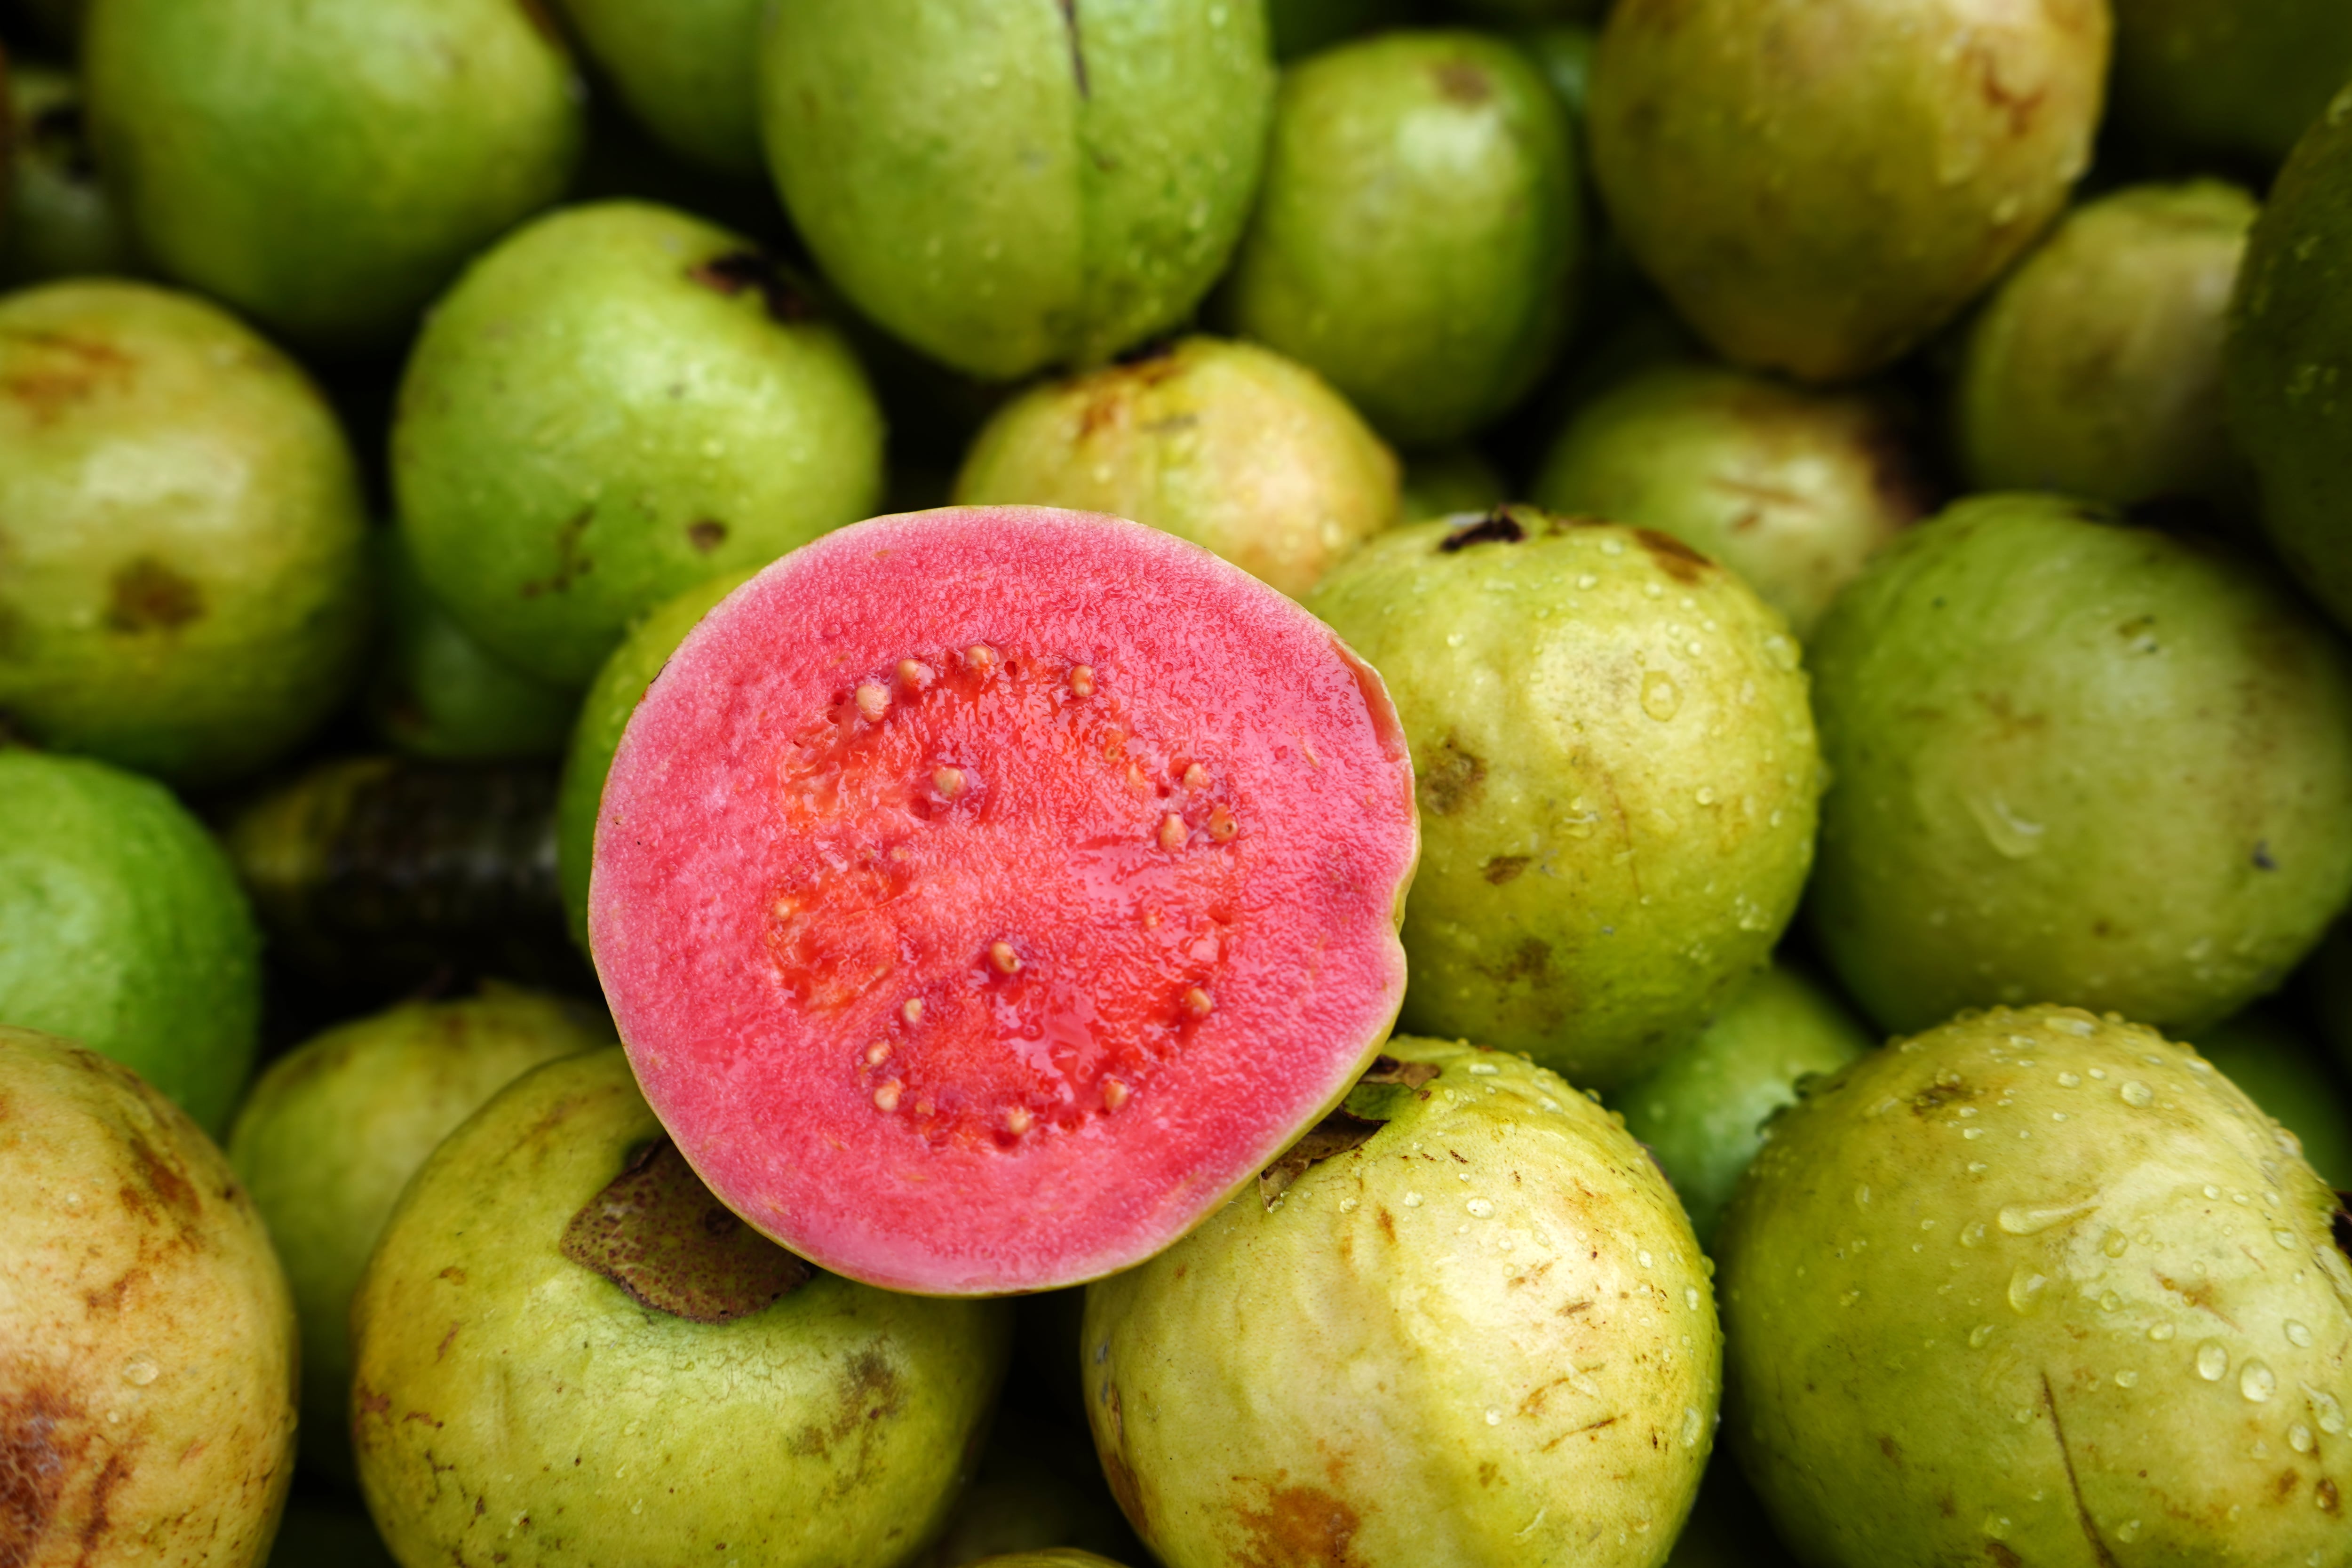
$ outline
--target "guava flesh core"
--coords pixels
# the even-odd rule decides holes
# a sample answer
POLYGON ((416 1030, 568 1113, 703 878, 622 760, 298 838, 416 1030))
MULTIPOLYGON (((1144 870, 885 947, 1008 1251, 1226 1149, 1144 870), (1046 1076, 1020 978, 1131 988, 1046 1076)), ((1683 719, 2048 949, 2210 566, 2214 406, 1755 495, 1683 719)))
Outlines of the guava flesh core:
POLYGON ((631 718, 604 788, 590 893, 590 945, 640 1082, 682 1152, 730 1209, 822 1268, 890 1289, 943 1294, 1046 1289, 1119 1269, 1171 1242, 1339 1099, 1389 1030, 1405 984, 1397 925, 1418 847, 1408 751, 1379 677, 1294 604, 1202 549, 1133 522, 1041 508, 966 508, 875 520, 815 542, 764 570, 689 633, 631 718))

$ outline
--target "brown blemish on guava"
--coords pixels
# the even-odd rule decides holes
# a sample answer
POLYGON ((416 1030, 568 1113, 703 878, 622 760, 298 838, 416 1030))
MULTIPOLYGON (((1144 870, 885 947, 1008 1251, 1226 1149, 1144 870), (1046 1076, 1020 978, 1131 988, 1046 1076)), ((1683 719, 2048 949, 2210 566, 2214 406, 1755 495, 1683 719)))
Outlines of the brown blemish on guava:
POLYGON ((1954 1074, 1948 1079, 1940 1078, 1912 1098, 1912 1108, 1916 1115, 1927 1116, 1948 1104, 1975 1099, 1979 1091, 1954 1074))
POLYGON ((85 1448, 88 1439, 72 1436, 80 1413, 47 1386, 0 1393, 0 1568, 18 1568, 30 1563, 54 1516, 72 1463, 85 1448))
POLYGON ((1080 99, 1090 99, 1090 83, 1083 47, 1080 25, 1077 13, 1077 0, 1057 0, 1066 32, 1074 79, 1080 99))
POLYGON ((2291 1496, 2300 1484, 2300 1473, 2291 1468, 2281 1472, 2273 1484, 2274 1501, 2284 1502, 2291 1496))
POLYGON ((2014 1551, 1999 1542, 1989 1542, 1986 1548, 1988 1556, 2000 1568, 2022 1568, 2022 1561, 2014 1551))
POLYGON ((113 1280, 111 1284, 102 1289, 84 1291, 83 1298, 86 1311, 94 1314, 103 1313, 119 1314, 131 1289, 146 1279, 146 1269, 140 1266, 133 1266, 113 1280))
POLYGON ((1486 972, 1498 984, 1507 985, 1522 980, 1539 984, 1547 978, 1551 950, 1549 943, 1539 939, 1530 937, 1523 940, 1514 951, 1508 960, 1499 966, 1487 968, 1486 972))
POLYGON ((1377 1211, 1376 1221, 1385 1238, 1392 1244, 1397 1240, 1393 1218, 1390 1211, 1382 1207, 1377 1211))
POLYGON ((1247 1568, 1355 1568, 1361 1560, 1350 1557, 1349 1548, 1361 1525, 1360 1515, 1346 1502, 1319 1488, 1306 1486, 1269 1486, 1263 1510, 1238 1499, 1233 1504, 1233 1516, 1249 1536, 1240 1544, 1234 1561, 1247 1568))
POLYGON ((97 396, 104 384, 126 382, 137 362, 111 345, 49 331, 0 331, 0 338, 49 352, 48 355, 21 366, 0 379, 0 393, 25 405, 36 425, 53 424, 72 406, 97 396))
POLYGON ((1426 766, 1419 772, 1416 786, 1427 809, 1438 816, 1455 815, 1475 802, 1489 772, 1484 759, 1462 748, 1458 734, 1450 731, 1426 766))
POLYGON ((1279 1198, 1306 1171, 1322 1161, 1360 1147, 1387 1124, 1385 1121, 1361 1117, 1342 1107, 1329 1113, 1307 1132, 1261 1173, 1259 1185, 1263 1205, 1270 1211, 1279 1198))
POLYGON ((2083 1498, 2078 1479, 2046 1371, 2041 1377, 2042 1398, 2059 1449, 2080 1527, 2100 1568, 2117 1568, 2116 1560, 2101 1537, 2083 1498))
POLYGON ((2324 1478, 2316 1483, 2315 1491, 2316 1504, 2320 1510, 2333 1516, 2340 1511, 2340 1502, 2338 1488, 2333 1479, 2324 1478))
POLYGON ((519 6, 532 26, 551 46, 568 54, 562 31, 542 0, 518 0, 519 6))
POLYGON ((2189 1307, 2210 1314, 2234 1331, 2240 1331, 2234 1321, 2221 1312, 2215 1305, 2216 1289, 2213 1281, 2204 1280, 2185 1288, 2171 1279, 2158 1273, 2153 1275, 2162 1289, 2179 1297, 2189 1307))
POLYGON ((453 1321, 436 1348, 435 1359, 436 1363, 444 1359, 448 1350, 459 1333, 462 1326, 461 1322, 453 1321))
POLYGON ((1652 557, 1660 569, 1679 583, 1688 584, 1697 583, 1713 564, 1707 557, 1674 536, 1649 528, 1637 528, 1633 531, 1636 541, 1652 557))
POLYGON ((1433 75, 1443 96, 1455 103, 1475 106, 1487 102, 1494 95, 1493 85, 1487 74, 1480 68, 1467 61, 1449 60, 1433 67, 1433 75))
POLYGON ((1480 520, 1451 531, 1437 547, 1440 553, 1454 553, 1475 545, 1491 542, 1517 543, 1525 541, 1526 532, 1519 521, 1507 509, 1496 509, 1480 520))
POLYGON ((1149 1540, 1150 1533, 1148 1512, 1136 1478, 1123 1453, 1123 1420, 1119 1394, 1115 1385, 1108 1388, 1107 1403, 1113 1429, 1112 1440, 1108 1443, 1097 1442, 1097 1449, 1106 1483, 1125 1517, 1138 1534, 1149 1540))
POLYGON ((1903 1465, 1902 1450, 1899 1444, 1891 1435, 1882 1434, 1877 1437, 1877 1446, 1884 1456, 1899 1469, 1903 1465))
POLYGON ((89 1511, 79 1533, 79 1549, 77 1558, 77 1568, 88 1563, 105 1542, 111 1524, 110 1505, 112 1491, 130 1475, 130 1467, 121 1452, 110 1452, 92 1485, 89 1511))
POLYGON ((805 1282, 814 1272, 806 1263, 748 1226, 716 1199, 666 1136, 639 1149, 617 1177, 577 1212, 567 1226, 559 1247, 568 1259, 605 1277, 642 1306, 696 1322, 722 1324, 760 1310, 805 1282))
POLYGON ((2010 87, 2001 78, 2001 59, 1997 50, 1979 43, 1967 51, 1978 75, 1978 90, 1987 104, 2008 118, 2010 135, 2022 139, 2032 131, 2034 119, 2047 96, 2047 89, 2040 88, 2022 93, 2010 87))
POLYGON ((687 276, 692 281, 732 299, 750 289, 757 290, 769 318, 782 325, 815 321, 821 314, 777 260, 758 251, 747 249, 727 253, 688 268, 687 276))
POLYGON ((583 508, 558 529, 555 538, 557 570, 548 578, 525 582, 520 590, 522 598, 532 599, 545 593, 562 593, 593 570, 593 562, 581 553, 580 548, 584 533, 593 520, 595 509, 592 506, 583 508))
POLYGON ((1527 856, 1499 856, 1491 858, 1482 867, 1482 876, 1492 885, 1499 886, 1507 884, 1522 875, 1532 858, 1527 856))
POLYGON ((113 574, 105 624, 110 631, 126 634, 175 630, 203 616, 205 599, 199 584, 151 556, 141 556, 126 563, 113 574))
POLYGON ((686 530, 687 539, 698 553, 708 554, 725 542, 729 533, 728 526, 722 521, 713 519, 704 519, 696 521, 686 530))
POLYGON ((1441 1075, 1442 1070, 1436 1064, 1424 1062, 1407 1062, 1385 1054, 1378 1055, 1359 1080, 1361 1084, 1402 1086, 1418 1090, 1424 1085, 1441 1075))

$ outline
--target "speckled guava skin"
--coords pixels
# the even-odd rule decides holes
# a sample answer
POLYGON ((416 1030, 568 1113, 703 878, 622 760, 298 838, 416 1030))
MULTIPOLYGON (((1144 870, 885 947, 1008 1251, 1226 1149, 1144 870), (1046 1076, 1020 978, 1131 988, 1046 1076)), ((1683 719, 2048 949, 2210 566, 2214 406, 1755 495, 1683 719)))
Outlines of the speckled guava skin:
POLYGON ((1412 973, 1400 1027, 1459 1032, 1531 1055, 1580 1087, 1608 1089, 1646 1073, 1696 1033, 1733 988, 1763 962, 1791 915, 1810 866, 1821 770, 1797 643, 1780 618, 1734 576, 1664 534, 1513 508, 1456 531, 1440 521, 1384 534, 1335 571, 1306 602, 1385 679, 1412 748, 1423 852, 1402 931, 1412 973))
POLYGON ((2090 158, 2108 59, 2110 18, 2105 0, 1619 0, 1603 26, 1588 115, 1595 173, 1616 229, 1652 279, 1696 330, 1730 361, 1819 382, 1854 378, 1888 363, 1925 339, 2006 268, 2055 214, 2090 158))
POLYGON ((577 30, 586 49, 635 117, 670 151, 712 170, 735 176, 757 176, 764 167, 759 131, 755 58, 763 0, 665 0, 651 5, 637 0, 561 0, 561 8, 577 30))
POLYGON ((617 1047, 549 1063, 508 1087, 437 1148, 404 1192, 363 1275, 352 1310, 354 1438, 366 1500, 396 1558, 408 1566, 505 1556, 513 1568, 594 1562, 737 1560, 781 1568, 906 1563, 939 1529, 965 1479, 1009 1354, 1010 1321, 1004 1302, 898 1296, 823 1273, 757 1312, 710 1326, 641 1306, 615 1284, 558 1250, 567 1225, 660 1130, 617 1047))
POLYGON ((0 283, 15 286, 72 275, 122 274, 138 270, 134 248, 122 211, 97 176, 85 133, 82 93, 78 77, 55 67, 16 59, 6 62, 5 99, 13 120, 9 175, 0 177, 6 187, 5 221, 0 221, 0 283))
POLYGON ((1226 308, 1235 329, 1315 369, 1391 438, 1415 445, 1460 438, 1509 408, 1552 363, 1570 320, 1584 236, 1576 178, 1575 132, 1535 64, 1507 41, 1473 33, 1398 31, 1331 49, 1286 71, 1278 99, 1264 188, 1234 261, 1226 308))
POLYGON ((922 352, 971 375, 1003 381, 1055 364, 1092 365, 1181 323, 1224 268, 1257 184, 1275 86, 1263 0, 1087 0, 1083 11, 1064 0, 803 0, 770 10, 759 57, 761 114, 769 164, 797 227, 827 275, 864 313, 922 352))
POLYGON ((2038 489, 2124 504, 2190 494, 2231 502, 2244 488, 2225 426, 2222 401, 2222 354, 2229 304, 2259 205, 2246 190, 2219 181, 2199 181, 2179 185, 2139 185, 2115 192, 2074 211, 2001 284, 1969 330, 1953 396, 1954 447, 1969 488, 1980 490, 2038 489))
POLYGON ((1898 541, 1840 597, 1811 644, 1814 701, 1832 778, 1809 911, 1824 952, 1854 999, 1887 1031, 1923 1028, 1968 1005, 2059 1000, 2192 1030, 2234 1012, 2284 981, 2352 895, 2352 661, 2333 632, 2261 563, 2215 544, 2118 524, 2096 507, 2019 493, 1966 500, 1898 541))
POLYGON ((0 1025, 0 1547, 22 1568, 121 1568, 136 1563, 254 1568, 266 1555, 294 1468, 296 1363, 293 1308, 262 1221, 217 1150, 193 1121, 127 1068, 64 1040, 0 1025))
POLYGON ((300 368, 223 310, 194 297, 122 281, 58 282, 0 298, 0 708, 24 733, 58 749, 89 752, 184 784, 213 783, 256 769, 289 750, 341 700, 357 670, 367 631, 362 506, 352 456, 332 414, 300 368))
POLYGON ((2296 1139, 2305 1158, 2326 1184, 2337 1191, 2352 1191, 2352 1109, 2336 1070, 2311 1039, 2281 1011, 2260 1005, 2197 1032, 2194 1048, 2296 1139))
POLYGON ((1423 1086, 1360 1086, 1349 1104, 1388 1121, 1361 1146, 1315 1163, 1271 1207, 1247 1192, 1151 1262, 1089 1286, 1081 1352, 1089 1415, 1107 1474, 1137 1531, 1167 1568, 1262 1563, 1414 1568, 1558 1563, 1601 1568, 1663 1563, 1696 1491, 1714 1433, 1721 1346, 1706 1261, 1672 1193, 1651 1162, 1610 1116, 1554 1075, 1501 1052, 1400 1036, 1387 1054, 1443 1069, 1423 1086))
POLYGON ((1717 1248, 1727 1346, 1726 1433, 1786 1539, 1806 1563, 1838 1568, 1907 1563, 2326 1565, 2343 1562, 2352 1466, 2344 1405, 2352 1395, 2352 1274, 2330 1231, 2337 1203, 2275 1124, 2192 1052, 2146 1028, 2066 1007, 1976 1013, 1864 1058, 1780 1117, 1727 1211, 1717 1248))
POLYGON ((1191 336, 1157 353, 1033 389, 1001 410, 976 437, 955 484, 953 504, 1032 504, 1103 512, 1147 523, 1202 545, 1287 595, 1301 596, 1337 562, 1400 518, 1398 459, 1351 407, 1310 370, 1255 344, 1191 336))
POLYGON ((304 1463, 350 1484, 356 1479, 350 1443, 351 1351, 348 1321, 352 1293, 387 1215, 410 1176, 446 1136, 508 1082, 549 1059, 612 1043, 611 1031, 585 1007, 503 986, 469 1000, 409 1004, 332 1028, 275 1061, 241 1107, 227 1145, 228 1157, 268 1226, 293 1294, 299 1326, 303 1378, 299 1448, 304 1463))
POLYGON ((1668 363, 1636 374, 1580 408, 1554 441, 1533 489, 1536 503, 1552 511, 1607 517, 1672 534, 1739 574, 1803 637, 1873 553, 1932 507, 1915 423, 1905 405, 1883 389, 1818 393, 1770 378, 1712 364, 1668 363))
POLYGON ((818 317, 794 283, 740 237, 651 203, 609 202, 552 213, 512 235, 475 264, 437 307, 405 370, 393 436, 394 478, 406 543, 424 584, 466 631, 503 661, 554 685, 584 685, 637 615, 717 572, 764 563, 869 510, 881 490, 882 419, 862 371, 840 334, 818 317))
POLYGON ((2211 0, 2111 0, 2115 19, 2114 119, 2132 135, 2164 148, 2241 153, 2273 163, 2284 156, 2332 96, 2352 77, 2352 12, 2336 0, 2263 0, 2260 3, 2213 4, 2211 0))
POLYGON ((433 601, 416 575, 397 530, 382 528, 370 537, 385 626, 367 692, 367 714, 374 731, 386 743, 410 755, 453 760, 488 761, 555 754, 562 750, 572 722, 579 694, 525 675, 492 657, 433 601))

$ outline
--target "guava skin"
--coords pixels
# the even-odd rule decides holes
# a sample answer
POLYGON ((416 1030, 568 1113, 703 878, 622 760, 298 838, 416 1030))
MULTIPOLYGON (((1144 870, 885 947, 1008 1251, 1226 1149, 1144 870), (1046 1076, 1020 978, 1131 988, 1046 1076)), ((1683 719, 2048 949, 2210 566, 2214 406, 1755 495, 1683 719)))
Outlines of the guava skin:
POLYGON ((2261 4, 2214 5, 2209 0, 2110 0, 2115 15, 2115 69, 2111 87, 2114 120, 2133 136, 2161 148, 2242 153, 2270 164, 2282 160, 2352 72, 2352 13, 2332 0, 2266 0, 2261 4))
POLYGON ((768 562, 824 531, 866 515, 880 494, 883 426, 870 387, 842 336, 814 314, 793 281, 738 236, 650 203, 610 202, 553 213, 519 231, 477 262, 437 307, 404 373, 393 436, 394 479, 405 542, 426 590, 495 658, 553 685, 586 684, 637 615, 717 572, 768 562))
POLYGON ((1234 261, 1225 305, 1235 330, 1316 370, 1391 440, 1438 445, 1466 435, 1511 407, 1554 361, 1570 322, 1583 245, 1573 129, 1535 64, 1508 42, 1469 32, 1395 32, 1331 49, 1286 71, 1278 98, 1264 188, 1234 261))
POLYGON ((354 1439, 364 1493, 395 1557, 409 1566, 503 1553, 516 1568, 593 1562, 717 1560, 715 1550, 776 1568, 904 1564, 940 1529, 966 1476, 1009 1354, 1010 1318, 1005 1303, 898 1296, 824 1274, 752 1314, 713 1326, 641 1306, 617 1285, 558 1250, 569 1221, 618 1175, 632 1151, 663 1135, 617 1047, 551 1062, 509 1086, 436 1150, 402 1195, 364 1274, 352 1307, 354 1439))
POLYGON ((2352 626, 2352 517, 2343 500, 2352 489, 2352 87, 2346 88, 2312 126, 2282 171, 2252 234, 2239 282, 2225 353, 2225 387, 2231 432, 2255 471, 2264 530, 2293 574, 2344 626, 2352 626))
POLYGON ((87 752, 184 784, 215 783, 256 770, 290 749, 341 700, 357 671, 368 632, 362 508, 352 457, 331 410, 298 366, 222 310, 198 299, 127 281, 52 283, 0 299, 0 707, 26 734, 56 749, 87 752))
POLYGON ((1803 637, 1808 636, 1837 593, 1878 549, 1933 508, 1914 423, 1901 403, 1883 389, 1820 393, 1720 365, 1670 363, 1636 374, 1580 408, 1556 438, 1534 487, 1535 503, 1555 512, 1606 517, 1668 532, 1738 574, 1803 637))
POLYGON ((1969 330, 1953 395, 1954 446, 1969 488, 1979 490, 2037 489, 2123 504, 2183 495, 2234 503, 2244 487, 2225 425, 2221 384, 2228 307, 2259 204, 2241 187, 2213 180, 2175 185, 2139 185, 2115 192, 2072 212, 2000 285, 1969 330))
POLYGON ((2352 1190, 2352 1110, 2337 1076, 2313 1042, 2282 1015, 2267 1007, 2256 1007, 2200 1031, 2194 1046, 2203 1057, 2295 1138, 2304 1157, 2328 1187, 2340 1191, 2352 1190))
POLYGON ((259 1215, 215 1146, 194 1124, 130 1069, 64 1040, 0 1025, 0 1181, 9 1196, 0 1212, 0 1458, 6 1508, 0 1515, 0 1548, 25 1568, 110 1568, 161 1562, 252 1568, 266 1556, 293 1472, 296 1375, 294 1317, 286 1285, 259 1215))
POLYGON ((266 1224, 292 1289, 299 1329, 303 1378, 299 1449, 303 1463, 349 1484, 357 1480, 350 1444, 350 1302, 364 1265, 401 1190, 442 1139, 512 1079, 551 1059, 611 1044, 611 1032, 583 1007, 547 996, 501 987, 464 1002, 408 1004, 332 1028, 271 1064, 240 1110, 227 1145, 228 1157, 266 1224))
POLYGON ((1609 1089, 1645 1074, 1696 1033, 1738 984, 1764 962, 1794 910, 1810 866, 1822 773, 1797 643, 1780 616, 1735 577, 1664 534, 1513 508, 1457 531, 1442 521, 1412 525, 1379 538, 1326 579, 1306 604, 1383 675, 1412 748, 1423 849, 1402 931, 1412 977, 1399 1026, 1416 1032, 1455 1029, 1530 1055, 1581 1088, 1609 1089))
POLYGON ((2297 1154, 2294 1141, 2192 1051, 2143 1027, 2061 1006, 1975 1013, 1865 1057, 1783 1114, 1736 1194, 1717 1241, 1727 1354, 1725 1428, 1744 1469, 1800 1559, 1830 1568, 1923 1563, 2265 1565, 2343 1561, 2342 1495, 2352 1484, 2343 1401, 2352 1398, 2352 1274, 2330 1231, 2337 1201, 2297 1154))
POLYGON ((520 673, 489 655, 436 604, 420 583, 397 530, 377 530, 371 539, 387 626, 366 700, 370 724, 383 742, 412 756, 487 762, 560 753, 573 721, 579 694, 520 673))
POLYGON ((13 286, 75 275, 131 273, 140 269, 124 216, 97 176, 84 131, 82 91, 75 75, 53 67, 16 60, 7 63, 6 95, 13 118, 12 179, 7 181, 5 222, 0 225, 0 280, 13 286))
POLYGON ((1513 1057, 1460 1044, 1395 1037, 1388 1055, 1443 1069, 1423 1086, 1360 1087, 1349 1105, 1389 1121, 1359 1147, 1316 1163, 1271 1206, 1247 1192, 1150 1263, 1089 1286, 1082 1346, 1089 1418, 1110 1484, 1138 1532, 1167 1568, 1265 1562, 1390 1568, 1571 1562, 1600 1568, 1662 1563, 1696 1495, 1714 1431, 1721 1348, 1706 1261, 1671 1191, 1636 1143, 1604 1112, 1554 1075, 1513 1057))
POLYGON ((762 173, 754 57, 761 22, 761 0, 667 0, 652 6, 632 0, 562 0, 562 6, 597 66, 607 75, 635 117, 673 153, 715 172, 749 178, 762 173))
POLYGON ((1336 563, 1400 519, 1398 459, 1348 404, 1310 370, 1256 345, 1192 336, 1160 353, 1031 390, 999 412, 974 441, 954 487, 953 504, 1031 504, 1102 512, 1140 521, 1199 543, 1293 597, 1303 595, 1336 563))
POLYGON ((203 826, 160 784, 99 762, 0 748, 0 1022, 71 1038, 131 1068, 213 1135, 224 1131, 256 1058, 261 1005, 259 934, 226 858, 203 826))
POLYGON ((795 225, 827 275, 867 317, 929 356, 976 377, 1007 381, 1052 365, 1092 366, 1182 322, 1224 268, 1257 185, 1275 83, 1263 0, 1088 0, 1083 11, 1060 0, 807 0, 770 10, 760 51, 760 110, 769 164, 795 225))
POLYGON ((1733 363, 1818 382, 1852 380, 1888 364, 1927 337, 2006 268, 2057 212, 2090 159, 2109 55, 2109 9, 2096 0, 1621 0, 1603 26, 1588 112, 1594 171, 1615 227, 1643 268, 1697 331, 1733 363))
POLYGON ((1905 536, 1840 596, 1811 646, 1814 704, 1832 779, 1809 910, 1823 951, 1855 1001, 1890 1033, 1927 1026, 1965 1006, 2053 999, 2194 1031, 2277 987, 2352 896, 2352 663, 2332 631, 2260 563, 2212 544, 2116 524, 2099 509, 2057 498, 2022 494, 1968 499, 1905 536))
POLYGON ((581 84, 551 24, 533 0, 234 0, 190 6, 177 0, 92 0, 82 50, 93 142, 144 252, 166 276, 222 299, 279 333, 314 350, 349 353, 393 346, 464 262, 511 225, 557 198, 569 180, 583 135, 581 84))

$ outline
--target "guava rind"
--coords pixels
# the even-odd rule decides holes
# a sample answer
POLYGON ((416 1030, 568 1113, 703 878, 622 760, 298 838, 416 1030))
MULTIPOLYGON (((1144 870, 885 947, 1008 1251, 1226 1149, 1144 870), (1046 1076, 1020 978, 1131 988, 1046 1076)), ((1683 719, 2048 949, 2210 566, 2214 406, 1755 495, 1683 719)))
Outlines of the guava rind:
POLYGON ((761 0, 671 0, 651 6, 625 0, 561 0, 595 64, 609 77, 632 112, 670 150, 712 170, 739 176, 758 175, 763 168, 758 118, 755 62, 762 7, 761 0))
POLYGON ((2336 1075, 2315 1045, 2282 1015, 2267 1007, 2256 1007, 2200 1030, 2194 1048, 2297 1140, 2303 1156, 2327 1186, 2339 1191, 2352 1190, 2352 1107, 2336 1075))
POLYGON ((2244 153, 2271 163, 2282 160, 2352 72, 2352 13, 2332 0, 2268 0, 2263 4, 2213 5, 2208 0, 2111 0, 2116 19, 2112 118, 2130 134, 2161 148, 2244 153))
POLYGON ((488 654, 435 603, 422 585, 396 530, 382 530, 373 539, 386 626, 366 700, 370 721, 381 740, 409 755, 467 761, 491 761, 560 752, 572 724, 578 694, 514 670, 488 654))

